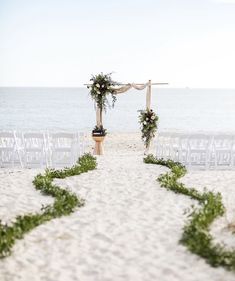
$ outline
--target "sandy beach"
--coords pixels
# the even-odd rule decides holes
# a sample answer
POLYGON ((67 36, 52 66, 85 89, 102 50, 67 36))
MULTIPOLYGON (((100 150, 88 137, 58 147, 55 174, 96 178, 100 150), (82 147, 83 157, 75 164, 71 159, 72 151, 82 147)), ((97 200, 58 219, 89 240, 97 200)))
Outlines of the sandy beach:
POLYGON ((0 281, 235 281, 235 81, 234 77, 235 53, 235 0, 175 1, 137 1, 131 0, 105 1, 58 1, 0 0, 0 281))
MULTIPOLYGON (((167 168, 155 165, 147 165, 143 163, 143 146, 140 139, 140 134, 135 133, 127 134, 116 134, 108 135, 105 142, 105 155, 97 157, 98 165, 97 169, 81 175, 54 181, 61 186, 69 188, 79 196, 85 199, 85 206, 76 210, 72 215, 51 221, 34 229, 22 240, 18 240, 13 249, 12 255, 0 261, 0 280, 5 281, 73 281, 77 280, 82 281, 177 281, 230 281, 235 280, 235 273, 226 271, 222 268, 212 268, 201 258, 191 253, 183 246, 178 243, 182 233, 182 229, 188 219, 187 211, 195 202, 187 197, 175 194, 160 187, 156 179, 162 173, 166 172, 167 168)), ((16 215, 39 211, 42 204, 49 204, 54 201, 49 197, 43 196, 34 189, 32 182, 35 175, 43 170, 30 169, 20 170, 0 169, 0 190, 1 194, 0 207, 0 219, 5 222, 10 222, 16 215)), ((235 194, 235 171, 189 171, 181 181, 189 186, 201 190, 205 187, 209 190, 221 192, 227 210, 226 215, 218 220, 212 225, 211 232, 217 242, 221 242, 230 247, 235 246, 235 236, 228 228, 228 224, 235 221, 235 208, 234 204, 235 194)))

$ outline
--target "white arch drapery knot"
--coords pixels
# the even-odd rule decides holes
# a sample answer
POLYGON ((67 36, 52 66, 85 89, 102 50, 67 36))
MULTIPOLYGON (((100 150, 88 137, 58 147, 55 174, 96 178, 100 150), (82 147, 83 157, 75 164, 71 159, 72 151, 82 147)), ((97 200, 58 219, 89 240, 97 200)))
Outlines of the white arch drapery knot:
POLYGON ((125 85, 118 88, 117 89, 116 87, 111 89, 114 90, 114 94, 120 94, 126 92, 130 89, 133 88, 137 90, 142 90, 146 88, 149 84, 150 83, 140 84, 129 83, 125 85))

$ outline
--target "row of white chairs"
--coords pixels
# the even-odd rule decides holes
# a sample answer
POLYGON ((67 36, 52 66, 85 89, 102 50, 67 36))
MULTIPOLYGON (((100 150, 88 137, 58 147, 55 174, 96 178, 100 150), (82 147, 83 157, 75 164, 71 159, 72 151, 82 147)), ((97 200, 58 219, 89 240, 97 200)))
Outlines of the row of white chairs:
POLYGON ((84 154, 87 144, 87 135, 82 132, 70 133, 72 132, 27 132, 5 131, 0 131, 0 167, 19 167, 23 168, 46 167, 50 167, 54 168, 59 167, 69 166, 74 164, 80 155, 84 154))
POLYGON ((159 133, 156 138, 156 155, 158 158, 169 159, 180 162, 186 166, 190 168, 209 169, 235 169, 235 136, 227 134, 215 134, 211 135, 195 133, 184 134, 182 133, 159 133))

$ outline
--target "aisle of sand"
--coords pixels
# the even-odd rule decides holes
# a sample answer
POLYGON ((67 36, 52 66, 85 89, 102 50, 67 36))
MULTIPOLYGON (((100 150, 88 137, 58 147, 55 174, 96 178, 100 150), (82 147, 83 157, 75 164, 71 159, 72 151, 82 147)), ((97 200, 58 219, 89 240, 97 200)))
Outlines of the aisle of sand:
MULTIPOLYGON (((184 211, 195 202, 182 195, 177 195, 160 187, 156 180, 159 175, 168 169, 158 166, 144 164, 141 143, 135 134, 126 135, 112 135, 107 138, 106 155, 98 158, 98 167, 95 171, 62 180, 55 181, 63 187, 67 187, 86 200, 85 206, 69 216, 54 220, 38 227, 30 233, 26 235, 25 239, 17 242, 10 257, 0 261, 0 280, 9 281, 23 280, 28 281, 40 280, 55 281, 68 281, 73 280, 86 281, 125 280, 193 281, 203 280, 212 281, 229 281, 235 280, 235 273, 228 272, 221 268, 212 268, 201 259, 190 253, 178 243, 182 233, 182 228, 188 219, 184 211)), ((38 171, 33 170, 11 171, 3 168, 0 172, 1 181, 0 186, 1 197, 0 210, 0 217, 8 221, 18 214, 40 209, 41 204, 51 203, 53 199, 41 195, 34 190, 31 182, 34 176, 38 171)), ((234 211, 232 202, 235 198, 233 188, 235 181, 235 171, 214 172, 197 171, 188 173, 182 181, 201 190, 205 186, 210 190, 222 191, 228 211, 228 219, 232 220, 234 211)), ((212 232, 216 235, 218 241, 222 236, 229 245, 235 242, 235 237, 225 229, 228 221, 224 218, 214 224, 212 232)))

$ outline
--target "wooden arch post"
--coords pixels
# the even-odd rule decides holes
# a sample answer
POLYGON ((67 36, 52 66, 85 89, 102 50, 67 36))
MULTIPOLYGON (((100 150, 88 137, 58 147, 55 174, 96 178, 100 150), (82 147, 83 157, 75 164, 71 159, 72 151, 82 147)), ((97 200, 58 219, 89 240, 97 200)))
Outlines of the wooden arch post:
MULTIPOLYGON (((105 137, 103 136, 93 136, 94 142, 95 140, 94 155, 102 155, 104 154, 103 147, 103 142, 105 137)), ((99 127, 103 125, 102 122, 102 110, 98 105, 97 103, 96 108, 96 123, 97 127, 99 127)))
POLYGON ((96 105, 96 123, 97 127, 100 127, 102 124, 102 110, 98 107, 100 106, 96 105))
POLYGON ((148 83, 146 95, 146 110, 150 110, 151 108, 151 80, 149 80, 148 83))
MULTIPOLYGON (((151 92, 152 88, 151 90, 152 83, 150 79, 148 82, 146 96, 146 109, 148 112, 151 108, 151 92)), ((148 146, 147 146, 144 154, 146 154, 147 155, 149 151, 151 143, 149 143, 148 146)))

